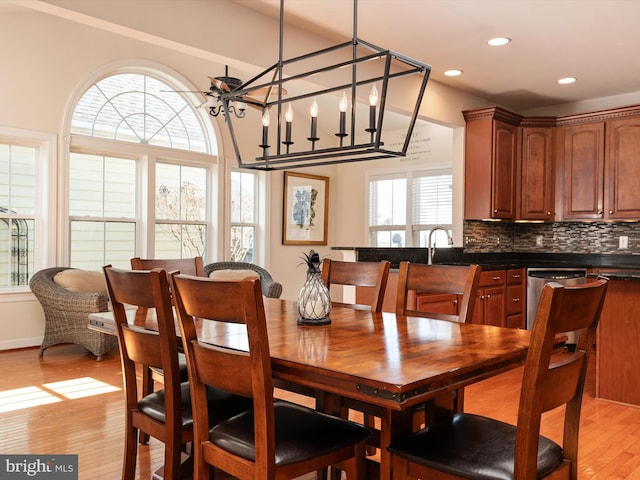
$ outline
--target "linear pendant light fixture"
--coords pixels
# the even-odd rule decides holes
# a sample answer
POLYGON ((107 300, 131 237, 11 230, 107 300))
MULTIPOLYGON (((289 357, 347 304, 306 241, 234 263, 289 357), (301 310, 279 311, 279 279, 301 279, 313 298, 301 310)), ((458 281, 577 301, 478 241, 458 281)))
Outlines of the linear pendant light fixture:
POLYGON ((284 0, 280 0, 279 60, 276 64, 235 89, 218 94, 224 108, 228 112, 233 103, 242 102, 252 108, 253 116, 247 114, 237 129, 243 133, 242 151, 253 151, 252 160, 243 160, 232 114, 225 116, 239 167, 261 170, 277 170, 406 156, 408 147, 431 69, 429 65, 388 50, 383 49, 357 38, 357 0, 354 0, 353 37, 350 41, 286 60, 283 58, 284 0), (398 122, 389 120, 390 115, 385 115, 388 97, 407 106, 411 113, 398 122), (246 140, 253 130, 257 141, 249 147, 246 140), (301 112, 309 112, 305 119, 294 118, 294 111, 299 118, 301 112))

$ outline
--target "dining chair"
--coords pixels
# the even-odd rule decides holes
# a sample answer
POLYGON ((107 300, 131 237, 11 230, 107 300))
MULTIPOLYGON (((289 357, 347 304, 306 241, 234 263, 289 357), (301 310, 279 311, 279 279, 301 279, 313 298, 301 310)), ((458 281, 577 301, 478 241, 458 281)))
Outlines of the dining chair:
POLYGON ((237 478, 246 480, 261 479, 269 480, 293 478, 343 461, 350 479, 365 480, 364 444, 370 430, 360 425, 298 405, 274 399, 269 342, 260 280, 255 278, 238 281, 218 281, 214 279, 177 274, 172 276, 175 305, 178 313, 181 335, 189 369, 194 418, 194 480, 208 479, 209 468, 220 469, 237 478), (253 399, 253 409, 213 426, 208 422, 205 386, 214 386, 253 399), (206 342, 198 340, 194 318, 207 322, 215 322, 228 330, 228 324, 243 324, 245 347, 240 348, 236 345, 225 345, 223 340, 213 345, 216 337, 210 334, 206 342))
POLYGON ((515 479, 524 480, 547 478, 577 480, 578 441, 581 405, 589 358, 607 289, 607 280, 601 279, 584 284, 567 287, 554 282, 545 285, 540 298, 524 369, 516 426, 487 417, 465 413, 458 413, 447 418, 441 418, 428 427, 393 440, 388 448, 392 455, 392 466, 395 480, 422 478, 481 478, 489 480, 515 479), (540 435, 541 414, 564 405, 564 429, 562 445, 540 435), (555 346, 558 332, 581 330, 575 353, 557 353, 555 346))
POLYGON ((481 267, 477 265, 429 265, 402 261, 399 266, 396 302, 396 316, 414 316, 450 320, 465 323, 471 323, 480 277, 481 267), (447 314, 414 308, 409 308, 408 301, 410 292, 434 294, 440 293, 457 295, 457 314, 447 314))
MULTIPOLYGON (((396 301, 396 316, 426 317, 465 323, 471 323, 480 279, 481 266, 472 264, 467 266, 461 265, 430 265, 404 261, 399 263, 398 281, 396 301), (418 292, 430 294, 456 294, 456 314, 452 314, 435 311, 429 311, 423 306, 419 311, 417 306, 413 308, 409 308, 410 293, 415 297, 418 292)), ((441 412, 462 411, 464 402, 464 388, 459 388, 447 394, 440 395, 426 404, 416 407, 413 420, 416 429, 430 420, 441 412)))
MULTIPOLYGON (((368 290, 367 294, 371 296, 370 308, 372 312, 378 313, 382 312, 385 293, 390 270, 390 262, 385 260, 378 262, 350 262, 338 261, 325 258, 322 265, 322 281, 327 288, 336 285, 363 287, 368 290)), ((349 418, 349 410, 361 411, 365 406, 360 402, 342 397, 340 401, 340 417, 349 418)), ((374 416, 363 412, 363 424, 376 433, 374 416)), ((317 408, 324 408, 322 400, 316 398, 317 408)), ((369 446, 366 452, 371 455, 376 451, 369 446)), ((372 437, 373 446, 379 446, 379 441, 372 437)))
MULTIPOLYGON (((150 270, 156 268, 163 268, 166 272, 179 271, 182 273, 201 276, 205 276, 204 264, 202 256, 198 256, 191 258, 177 258, 173 259, 153 258, 146 258, 134 257, 130 259, 131 270, 150 270)), ((154 382, 163 383, 163 373, 161 368, 146 368, 142 378, 142 388, 144 394, 148 394, 154 391, 154 382)), ((181 381, 186 381, 188 378, 186 363, 183 353, 179 353, 178 357, 180 377, 181 381)), ((141 434, 139 438, 141 444, 146 444, 149 440, 148 434, 141 434)))
POLYGON ((200 255, 192 258, 168 259, 152 258, 154 259, 143 259, 139 257, 133 257, 130 261, 132 270, 150 270, 156 268, 161 268, 167 271, 167 272, 176 271, 190 275, 205 276, 204 264, 203 259, 200 255))
POLYGON ((382 310, 385 292, 390 269, 390 262, 385 260, 378 262, 351 262, 337 261, 324 258, 322 266, 322 281, 328 289, 333 285, 341 285, 363 287, 368 290, 372 297, 371 304, 371 310, 374 312, 381 312, 382 310))
MULTIPOLYGON (((189 383, 181 381, 178 363, 178 342, 167 273, 163 268, 146 271, 123 270, 105 266, 104 271, 116 323, 122 369, 125 398, 125 445, 122 480, 131 480, 135 478, 137 451, 137 433, 145 433, 165 443, 163 479, 174 480, 180 478, 182 447, 193 440, 193 424, 189 383), (164 388, 153 393, 138 395, 138 383, 136 372, 138 366, 162 368, 164 375, 164 388), (158 331, 136 327, 128 322, 125 306, 136 306, 136 315, 156 315, 158 331)), ((220 390, 210 389, 202 401, 210 405, 211 423, 228 418, 249 408, 249 402, 245 399, 220 390)))

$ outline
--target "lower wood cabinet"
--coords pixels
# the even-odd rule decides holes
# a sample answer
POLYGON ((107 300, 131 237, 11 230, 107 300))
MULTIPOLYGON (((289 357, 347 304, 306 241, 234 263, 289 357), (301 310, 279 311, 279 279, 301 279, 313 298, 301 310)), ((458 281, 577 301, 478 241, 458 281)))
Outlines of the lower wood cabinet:
MULTIPOLYGON (((479 288, 474 308, 473 323, 492 325, 513 328, 526 328, 526 284, 525 269, 521 268, 508 269, 486 270, 481 272, 479 288)), ((433 294, 417 292, 413 294, 409 293, 407 301, 409 308, 424 311, 458 315, 459 296, 454 294, 433 294)), ((383 304, 383 312, 395 312, 397 292, 397 271, 392 271, 389 276, 383 304)), ((359 287, 356 290, 356 303, 363 304, 371 304, 371 296, 367 289, 359 287)))

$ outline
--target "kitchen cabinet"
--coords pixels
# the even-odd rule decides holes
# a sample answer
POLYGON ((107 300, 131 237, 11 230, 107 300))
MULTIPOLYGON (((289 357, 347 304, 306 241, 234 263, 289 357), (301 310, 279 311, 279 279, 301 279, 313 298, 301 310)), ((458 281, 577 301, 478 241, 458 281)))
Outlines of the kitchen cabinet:
POLYGON ((624 118, 563 127, 564 143, 563 166, 565 178, 563 220, 636 220, 640 215, 640 176, 637 170, 637 157, 640 150, 640 116, 632 116, 624 118))
POLYGON ((640 361, 640 281, 632 280, 620 280, 610 279, 598 328, 596 344, 596 397, 622 403, 640 406, 640 369, 638 365, 640 361))
POLYGON ((564 195, 563 220, 591 220, 604 218, 604 122, 598 122, 566 126, 562 128, 564 150, 563 155, 564 195))
POLYGON ((465 201, 464 216, 466 220, 497 219, 513 220, 516 216, 516 200, 517 186, 516 181, 520 135, 519 123, 520 117, 497 107, 463 112, 466 123, 465 146, 465 201))
POLYGON ((522 131, 522 144, 520 166, 520 201, 517 218, 521 220, 531 220, 554 221, 555 202, 554 193, 555 189, 554 174, 554 128, 538 126, 523 126, 522 131))
POLYGON ((490 270, 481 272, 478 291, 474 308, 473 319, 473 323, 506 327, 506 270, 490 270))
POLYGON ((526 291, 525 270, 521 268, 507 270, 506 303, 506 327, 511 328, 517 328, 526 329, 526 315, 525 311, 526 301, 526 291))
POLYGON ((636 220, 640 217, 640 175, 638 171, 638 155, 640 151, 640 116, 616 120, 606 122, 605 163, 605 198, 606 202, 605 209, 605 219, 636 220))

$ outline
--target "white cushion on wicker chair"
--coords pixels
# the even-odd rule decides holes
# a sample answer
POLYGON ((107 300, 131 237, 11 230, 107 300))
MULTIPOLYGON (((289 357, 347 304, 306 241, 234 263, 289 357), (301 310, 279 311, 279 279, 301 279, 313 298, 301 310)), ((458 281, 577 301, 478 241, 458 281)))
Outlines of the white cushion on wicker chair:
POLYGON ((104 273, 100 271, 91 271, 79 269, 67 269, 56 274, 53 279, 56 284, 70 291, 85 293, 92 293, 96 292, 108 294, 104 273))
POLYGON ((238 281, 242 280, 246 278, 259 278, 260 276, 258 273, 252 270, 245 270, 225 269, 223 270, 215 270, 210 273, 209 277, 218 281, 238 281))

